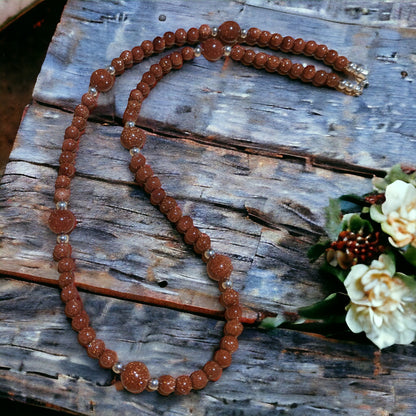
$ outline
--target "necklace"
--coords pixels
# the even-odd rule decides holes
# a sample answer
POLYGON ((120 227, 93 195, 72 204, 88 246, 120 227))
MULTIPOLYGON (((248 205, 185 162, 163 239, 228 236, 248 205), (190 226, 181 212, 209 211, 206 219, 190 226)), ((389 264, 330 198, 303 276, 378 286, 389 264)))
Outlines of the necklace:
POLYGON ((144 132, 135 125, 142 103, 159 81, 173 69, 180 69, 184 63, 202 55, 209 61, 215 61, 225 56, 242 63, 312 84, 317 87, 328 87, 352 96, 360 95, 366 85, 367 71, 361 66, 351 62, 345 57, 314 41, 308 41, 252 28, 243 31, 237 23, 228 20, 217 28, 206 25, 188 30, 178 29, 175 33, 168 32, 152 41, 146 40, 131 50, 123 51, 118 58, 113 59, 108 67, 94 71, 91 76, 89 91, 82 96, 81 103, 75 109, 71 125, 66 128, 59 163, 59 172, 55 184, 54 201, 56 205, 49 218, 49 228, 58 235, 53 255, 58 267, 61 298, 65 305, 65 315, 72 320, 72 328, 78 332, 78 340, 90 357, 98 360, 101 367, 112 370, 120 379, 122 386, 131 393, 139 393, 145 390, 158 392, 163 395, 176 394, 183 395, 204 388, 209 381, 217 381, 232 361, 232 355, 238 348, 238 336, 244 331, 241 322, 242 311, 239 301, 239 294, 232 286, 231 275, 233 268, 230 257, 215 253, 211 247, 210 237, 195 226, 191 217, 183 214, 175 199, 167 195, 160 181, 141 152, 146 140, 144 132), (225 325, 220 343, 212 358, 201 368, 188 375, 151 377, 146 364, 135 360, 124 365, 119 360, 116 352, 106 348, 104 341, 97 338, 84 307, 75 283, 75 266, 69 236, 76 226, 76 217, 69 209, 71 179, 75 176, 75 160, 80 138, 84 131, 88 117, 97 105, 98 95, 111 89, 117 76, 143 59, 175 46, 183 47, 160 59, 159 64, 153 64, 130 94, 123 118, 124 127, 121 136, 121 144, 130 151, 131 159, 129 166, 137 184, 148 194, 151 204, 157 207, 183 236, 185 243, 191 246, 207 265, 207 275, 218 284, 220 293, 219 300, 224 309, 225 325), (241 46, 240 43, 312 57, 355 80, 341 79, 337 73, 318 70, 312 65, 304 65, 241 46), (199 41, 201 46, 191 47, 184 44, 196 45, 199 41))

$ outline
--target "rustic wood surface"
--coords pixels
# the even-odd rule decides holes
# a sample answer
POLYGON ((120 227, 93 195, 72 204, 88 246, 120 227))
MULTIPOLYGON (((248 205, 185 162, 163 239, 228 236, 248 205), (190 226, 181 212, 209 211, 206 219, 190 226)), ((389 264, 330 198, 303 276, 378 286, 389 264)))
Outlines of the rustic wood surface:
MULTIPOLYGON (((0 292, 0 395, 84 415, 140 414, 147 415, 413 415, 416 411, 415 387, 416 363, 413 346, 392 347, 381 353, 361 337, 325 338, 317 334, 282 329, 267 333, 256 328, 256 321, 266 314, 283 314, 322 298, 329 289, 306 257, 307 248, 321 236, 327 198, 349 192, 362 193, 372 188, 368 177, 396 163, 416 164, 415 127, 415 6, 408 2, 360 2, 360 7, 348 2, 330 1, 275 3, 261 1, 145 2, 68 1, 34 90, 34 99, 21 124, 15 146, 0 186, 0 271, 3 277, 0 292), (229 62, 208 63, 202 57, 164 78, 143 105, 139 123, 148 132, 145 153, 169 193, 174 196, 199 227, 210 234, 215 250, 229 254, 233 258, 235 286, 240 290, 247 326, 232 364, 220 381, 186 397, 163 397, 147 393, 137 396, 116 390, 108 373, 87 357, 65 317, 56 287, 57 271, 51 256, 55 238, 46 226, 64 129, 70 122, 72 109, 88 87, 89 74, 125 50, 180 26, 187 28, 206 23, 214 25, 233 18, 244 27, 256 26, 266 30, 319 41, 370 67, 370 87, 358 99, 229 62)), ((139 356, 155 372, 188 373, 208 360, 217 344, 222 325, 216 287, 207 279, 203 265, 182 242, 179 236, 134 185, 127 164, 130 155, 119 145, 120 122, 129 92, 158 56, 119 77, 113 90, 103 97, 82 139, 77 161, 77 177, 73 180, 71 206, 80 223, 71 236, 77 262, 77 280, 97 333, 127 361, 139 356)))

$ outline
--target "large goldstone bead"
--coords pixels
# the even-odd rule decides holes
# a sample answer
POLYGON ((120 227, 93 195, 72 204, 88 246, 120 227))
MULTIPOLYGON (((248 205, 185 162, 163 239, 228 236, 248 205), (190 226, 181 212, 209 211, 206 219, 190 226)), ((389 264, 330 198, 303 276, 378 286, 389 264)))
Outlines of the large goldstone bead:
POLYGON ((231 261, 231 259, 227 256, 219 254, 216 254, 210 258, 207 264, 207 272, 210 278, 214 280, 219 281, 227 279, 231 274, 233 267, 231 261))
POLYGON ((239 24, 233 21, 227 21, 220 25, 218 29, 218 36, 221 41, 225 44, 232 44, 236 42, 239 38, 241 34, 241 30, 239 24))
POLYGON ((150 374, 145 364, 141 362, 135 361, 127 364, 121 374, 121 381, 124 388, 128 391, 132 393, 140 393, 145 390, 146 387, 150 378, 150 374))
POLYGON ((67 210, 53 210, 50 215, 48 223, 50 228, 54 233, 59 234, 67 234, 71 232, 75 227, 76 223, 76 219, 74 215, 71 211, 67 210))

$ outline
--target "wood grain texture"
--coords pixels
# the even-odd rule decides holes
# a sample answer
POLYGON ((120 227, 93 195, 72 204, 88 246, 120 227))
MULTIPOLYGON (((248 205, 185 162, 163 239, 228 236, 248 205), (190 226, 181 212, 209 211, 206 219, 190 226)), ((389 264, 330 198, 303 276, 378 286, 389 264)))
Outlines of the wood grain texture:
MULTIPOLYGON (((341 1, 272 3, 263 1, 131 2, 68 1, 34 91, 34 101, 21 124, 16 143, 0 185, 0 351, 0 394, 82 415, 142 414, 147 415, 414 415, 415 362, 413 346, 390 348, 381 354, 361 337, 327 339, 311 333, 283 330, 267 333, 249 326, 241 338, 241 348, 221 380, 190 396, 164 398, 153 394, 133 395, 115 390, 109 375, 83 352, 62 311, 56 286, 57 270, 51 258, 55 237, 46 227, 64 130, 72 118, 71 111, 87 88, 91 71, 104 66, 122 51, 170 30, 235 19, 244 27, 252 26, 323 42, 371 68, 370 87, 357 99, 224 61, 209 63, 200 58, 164 78, 144 103, 139 122, 148 135, 144 153, 166 189, 211 237, 214 249, 232 256, 235 285, 241 293, 245 320, 252 323, 261 315, 289 312, 321 298, 330 290, 306 257, 307 248, 320 237, 328 198, 350 192, 362 193, 371 188, 368 176, 398 162, 416 165, 414 81, 415 9, 408 3, 361 2, 360 7, 341 1)), ((204 364, 215 350, 222 326, 216 288, 206 277, 205 267, 182 242, 179 235, 148 202, 142 191, 134 186, 128 167, 129 154, 119 145, 120 121, 128 95, 144 71, 159 58, 152 58, 118 78, 113 91, 100 97, 100 104, 81 140, 70 206, 80 222, 71 236, 77 265, 77 278, 87 309, 100 336, 126 360, 139 356, 156 372, 187 373, 204 364)))

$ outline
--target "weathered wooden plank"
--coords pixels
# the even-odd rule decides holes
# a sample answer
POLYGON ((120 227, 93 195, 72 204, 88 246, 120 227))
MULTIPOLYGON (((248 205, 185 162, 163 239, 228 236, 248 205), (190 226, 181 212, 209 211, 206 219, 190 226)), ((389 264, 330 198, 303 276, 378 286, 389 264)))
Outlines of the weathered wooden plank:
MULTIPOLYGON (((50 403, 68 411, 84 414, 113 415, 116 407, 126 415, 212 415, 226 416, 237 414, 245 416, 286 414, 295 415, 385 415, 389 414, 412 415, 416 409, 414 396, 416 361, 413 355, 413 347, 394 347, 380 357, 373 346, 344 342, 331 342, 308 334, 285 330, 268 333, 247 329, 240 339, 240 349, 233 357, 234 361, 231 367, 225 371, 221 380, 187 397, 173 397, 165 398, 149 393, 134 395, 116 390, 107 372, 99 368, 94 360, 88 358, 76 341, 76 334, 69 329, 69 323, 62 313, 58 290, 15 280, 3 280, 4 294, 0 303, 0 316, 7 316, 7 321, 0 325, 0 390, 23 400, 35 399, 42 404, 50 403)), ((101 336, 125 359, 137 357, 149 364, 153 373, 169 372, 178 375, 192 370, 203 364, 211 355, 221 331, 221 324, 215 320, 173 311, 165 308, 146 306, 95 295, 82 293, 83 298, 101 336)))
MULTIPOLYGON (((402 70, 412 74, 416 70, 411 47, 416 35, 414 29, 399 30, 400 20, 384 22, 382 13, 369 13, 366 21, 361 24, 349 24, 341 18, 339 23, 334 15, 351 6, 346 2, 331 2, 330 11, 311 16, 298 15, 296 6, 290 10, 268 3, 223 2, 217 12, 218 1, 210 1, 186 3, 179 8, 174 3, 132 2, 113 4, 97 7, 95 1, 69 3, 66 11, 68 18, 62 21, 52 43, 34 92, 35 100, 72 109, 87 88, 90 74, 94 69, 104 66, 123 50, 176 28, 178 24, 187 28, 205 23, 216 24, 231 18, 238 20, 243 27, 256 26, 268 30, 325 43, 354 60, 364 62, 371 69, 370 86, 362 97, 348 97, 330 90, 314 88, 274 74, 269 74, 231 62, 224 68, 222 62, 208 63, 202 56, 176 74, 169 74, 147 99, 141 113, 139 123, 157 131, 184 131, 201 137, 202 142, 256 149, 271 154, 279 153, 304 158, 313 157, 316 163, 335 165, 358 165, 375 168, 387 167, 401 161, 405 163, 415 163, 415 121, 406 117, 409 112, 415 112, 415 86, 410 77, 401 77, 402 70), (95 34, 93 45, 88 38, 90 32, 95 34), (166 15, 166 22, 158 19, 160 14, 166 15), (389 151, 384 147, 387 140, 389 144, 389 151), (98 53, 91 54, 91 48, 98 53)), ((117 81, 114 91, 108 96, 100 114, 110 120, 121 119, 129 92, 150 64, 159 61, 157 56, 127 72, 117 81)), ((391 14, 398 15, 399 6, 394 10, 390 9, 391 14)), ((382 3, 377 3, 380 10, 384 10, 382 3)))

